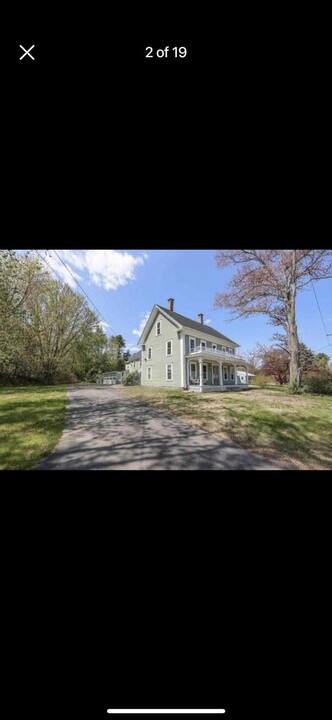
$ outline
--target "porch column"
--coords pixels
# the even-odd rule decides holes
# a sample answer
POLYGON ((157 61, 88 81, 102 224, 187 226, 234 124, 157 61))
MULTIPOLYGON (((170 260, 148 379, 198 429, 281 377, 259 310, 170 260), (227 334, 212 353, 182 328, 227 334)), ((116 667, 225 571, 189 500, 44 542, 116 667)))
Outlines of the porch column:
POLYGON ((236 365, 234 365, 235 377, 235 385, 239 384, 238 383, 237 369, 236 365))
POLYGON ((222 362, 219 366, 220 370, 220 386, 223 386, 223 367, 222 362))
POLYGON ((199 361, 199 373, 200 387, 203 387, 203 361, 201 358, 199 361))
POLYGON ((188 388, 190 385, 190 361, 188 361, 187 364, 187 382, 186 384, 188 388))

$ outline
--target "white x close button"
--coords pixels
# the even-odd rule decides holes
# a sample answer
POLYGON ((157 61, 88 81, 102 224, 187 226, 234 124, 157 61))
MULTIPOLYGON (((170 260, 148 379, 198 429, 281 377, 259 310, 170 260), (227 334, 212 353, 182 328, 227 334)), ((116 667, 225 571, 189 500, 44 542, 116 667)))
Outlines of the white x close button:
POLYGON ((22 60, 22 59, 27 56, 31 58, 32 60, 36 60, 35 59, 30 53, 30 52, 35 46, 36 45, 32 45, 27 51, 22 45, 18 46, 24 51, 23 55, 18 59, 22 60))

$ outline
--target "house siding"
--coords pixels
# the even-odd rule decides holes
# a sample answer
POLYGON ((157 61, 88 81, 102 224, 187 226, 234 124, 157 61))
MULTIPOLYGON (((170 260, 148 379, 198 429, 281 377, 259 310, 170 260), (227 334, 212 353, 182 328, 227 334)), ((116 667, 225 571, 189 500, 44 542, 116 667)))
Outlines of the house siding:
POLYGON ((142 377, 141 384, 144 386, 174 388, 181 388, 181 360, 182 362, 180 347, 181 347, 178 330, 175 325, 159 312, 150 331, 145 340, 144 347, 142 354, 142 377), (173 363, 173 381, 166 381, 166 365, 173 363), (171 340, 173 341, 172 356, 166 356, 166 342, 171 340), (156 336, 156 324, 161 320, 162 329, 161 335, 156 336), (152 380, 147 380, 148 367, 152 367, 152 380), (148 349, 152 347, 152 359, 148 360, 148 349))
POLYGON ((136 371, 140 372, 141 368, 141 361, 136 361, 133 363, 127 363, 125 366, 126 371, 132 372, 136 371))

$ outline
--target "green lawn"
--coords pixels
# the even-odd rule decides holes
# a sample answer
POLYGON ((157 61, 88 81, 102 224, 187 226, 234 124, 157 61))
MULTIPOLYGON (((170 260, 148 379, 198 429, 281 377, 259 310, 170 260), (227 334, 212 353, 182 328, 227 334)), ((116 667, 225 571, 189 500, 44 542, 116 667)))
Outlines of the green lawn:
POLYGON ((66 386, 28 386, 26 387, 0 387, 0 470, 30 469, 36 465, 41 459, 49 454, 61 436, 64 427, 65 411, 66 386))
POLYGON ((286 388, 259 389, 251 388, 247 391, 228 393, 206 393, 200 394, 187 392, 162 390, 137 387, 139 388, 123 388, 122 392, 141 399, 159 409, 176 414, 191 424, 205 429, 223 439, 230 440, 248 449, 287 464, 294 469, 332 469, 332 397, 311 395, 289 395, 286 388))

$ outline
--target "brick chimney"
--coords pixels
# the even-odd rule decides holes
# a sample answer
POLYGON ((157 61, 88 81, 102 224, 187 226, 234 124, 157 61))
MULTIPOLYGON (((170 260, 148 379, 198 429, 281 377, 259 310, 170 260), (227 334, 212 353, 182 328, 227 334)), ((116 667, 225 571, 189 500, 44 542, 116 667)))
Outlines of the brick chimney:
POLYGON ((172 311, 173 313, 174 309, 174 300, 173 298, 169 298, 168 301, 168 310, 172 311))
POLYGON ((198 322, 201 322, 199 323, 204 324, 204 316, 201 312, 199 315, 198 313, 198 322))

